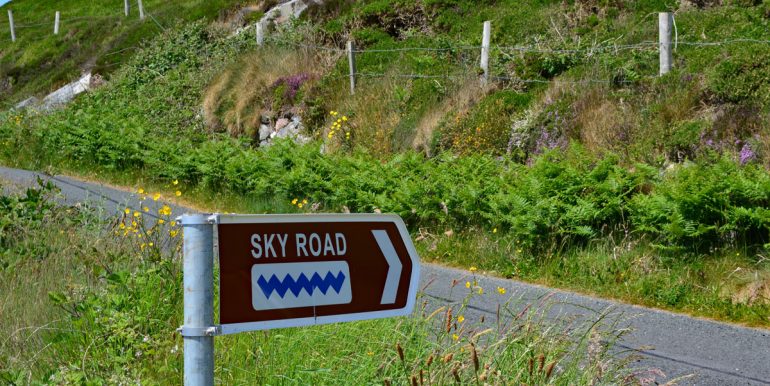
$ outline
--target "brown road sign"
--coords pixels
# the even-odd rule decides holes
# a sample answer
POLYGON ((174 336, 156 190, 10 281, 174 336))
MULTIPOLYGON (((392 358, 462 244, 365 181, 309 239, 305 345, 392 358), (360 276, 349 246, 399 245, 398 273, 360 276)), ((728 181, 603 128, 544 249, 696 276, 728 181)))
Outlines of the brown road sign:
POLYGON ((220 269, 220 315, 221 333, 228 334, 246 331, 390 317, 410 314, 414 306, 419 276, 419 259, 403 221, 397 215, 361 214, 357 215, 218 215, 217 226, 220 269))

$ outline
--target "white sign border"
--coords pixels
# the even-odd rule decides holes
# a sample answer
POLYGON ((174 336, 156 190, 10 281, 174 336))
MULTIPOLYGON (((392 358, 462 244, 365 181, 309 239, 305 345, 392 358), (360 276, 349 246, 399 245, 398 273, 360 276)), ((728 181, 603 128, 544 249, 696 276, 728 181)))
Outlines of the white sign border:
MULTIPOLYGON (((219 325, 218 335, 226 335, 244 332, 280 328, 296 327, 327 324, 393 317, 410 315, 413 311, 416 302, 417 288, 419 284, 420 264, 419 257, 406 227, 400 216, 393 214, 214 214, 215 225, 224 224, 300 223, 351 222, 378 222, 395 224, 404 243, 412 263, 409 292, 407 296, 407 304, 403 308, 388 310, 335 315, 276 320, 272 321, 252 322, 225 324, 219 325)), ((217 233, 216 250, 217 259, 219 257, 219 242, 217 233)))

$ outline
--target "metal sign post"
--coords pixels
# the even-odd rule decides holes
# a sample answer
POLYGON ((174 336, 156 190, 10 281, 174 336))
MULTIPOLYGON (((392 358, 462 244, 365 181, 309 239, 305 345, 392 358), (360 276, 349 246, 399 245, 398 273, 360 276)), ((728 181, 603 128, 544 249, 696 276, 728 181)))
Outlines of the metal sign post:
POLYGON ((213 322, 213 224, 211 216, 201 214, 180 216, 183 229, 184 325, 179 329, 184 338, 184 384, 190 386, 209 386, 214 384, 214 348, 213 335, 217 332, 213 322))
POLYGON ((353 321, 410 315, 414 307, 420 270, 419 258, 403 221, 396 215, 371 214, 323 215, 208 215, 199 214, 181 216, 184 236, 184 325, 179 330, 184 337, 184 385, 213 385, 214 373, 213 336, 250 331, 353 321), (216 227, 219 268, 219 326, 213 320, 213 295, 214 227, 216 227))

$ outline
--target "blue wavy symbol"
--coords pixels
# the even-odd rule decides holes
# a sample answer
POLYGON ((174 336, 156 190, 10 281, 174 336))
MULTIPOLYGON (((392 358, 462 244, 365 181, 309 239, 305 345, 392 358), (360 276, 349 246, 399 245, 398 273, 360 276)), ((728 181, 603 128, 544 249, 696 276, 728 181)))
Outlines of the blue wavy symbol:
POLYGON ((329 271, 323 279, 318 273, 314 273, 310 280, 302 272, 296 281, 288 273, 283 280, 278 279, 274 273, 269 280, 265 280, 264 276, 260 276, 257 283, 267 298, 275 291, 282 299, 289 290, 297 297, 304 288, 311 296, 316 288, 325 295, 330 287, 336 292, 339 293, 346 277, 341 270, 336 277, 329 271))

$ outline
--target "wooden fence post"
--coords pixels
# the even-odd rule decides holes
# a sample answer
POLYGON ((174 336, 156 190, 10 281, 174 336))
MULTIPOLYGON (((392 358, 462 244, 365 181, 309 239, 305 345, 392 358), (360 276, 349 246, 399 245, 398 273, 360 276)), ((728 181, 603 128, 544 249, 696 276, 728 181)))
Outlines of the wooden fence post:
POLYGON ((356 78, 356 70, 355 57, 354 46, 352 41, 348 41, 347 44, 348 57, 349 61, 350 83, 350 94, 353 95, 355 94, 356 78))
POLYGON ((668 12, 661 12, 659 15, 659 73, 660 76, 667 74, 671 69, 673 61, 671 47, 671 39, 673 19, 673 14, 668 12))
POLYGON ((124 0, 124 13, 126 17, 128 17, 130 12, 130 0, 124 0))
POLYGON ((256 38, 257 44, 258 46, 262 46, 264 42, 264 30, 263 25, 261 21, 256 22, 256 38))
POLYGON ((491 21, 485 21, 483 25, 483 34, 482 39, 481 58, 480 65, 483 72, 483 83, 484 85, 488 84, 489 80, 490 71, 489 70, 489 57, 491 34, 491 21))
POLYGON ((144 10, 142 0, 138 0, 138 4, 139 14, 140 20, 144 20, 145 18, 144 10))
POLYGON ((54 34, 57 35, 59 34, 60 22, 60 11, 56 11, 55 15, 54 34))
POLYGON ((15 30, 14 26, 13 13, 9 8, 8 13, 10 28, 10 30, 12 42, 15 42, 16 40, 15 30))

